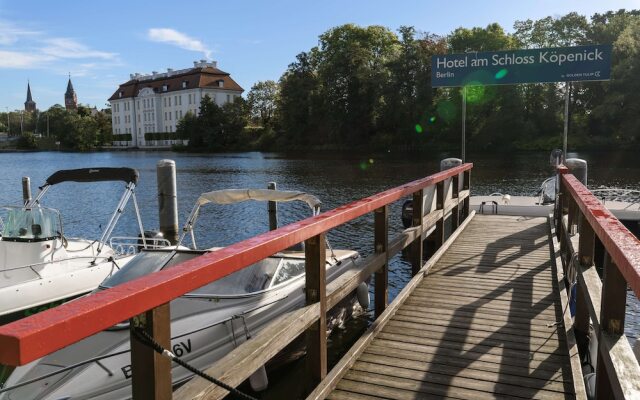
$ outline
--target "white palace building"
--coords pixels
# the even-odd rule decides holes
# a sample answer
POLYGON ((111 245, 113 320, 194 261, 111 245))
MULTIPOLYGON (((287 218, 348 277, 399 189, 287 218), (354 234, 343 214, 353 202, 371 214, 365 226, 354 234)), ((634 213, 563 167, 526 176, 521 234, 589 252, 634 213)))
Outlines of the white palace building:
POLYGON ((112 114, 112 127, 114 138, 113 146, 146 148, 155 147, 167 147, 180 142, 171 133, 175 132, 178 122, 189 112, 198 115, 202 98, 207 95, 219 106, 232 101, 244 91, 230 76, 230 74, 219 70, 215 61, 195 61, 193 68, 178 70, 169 69, 162 73, 154 72, 148 75, 131 74, 128 82, 121 84, 116 92, 109 98, 112 114))

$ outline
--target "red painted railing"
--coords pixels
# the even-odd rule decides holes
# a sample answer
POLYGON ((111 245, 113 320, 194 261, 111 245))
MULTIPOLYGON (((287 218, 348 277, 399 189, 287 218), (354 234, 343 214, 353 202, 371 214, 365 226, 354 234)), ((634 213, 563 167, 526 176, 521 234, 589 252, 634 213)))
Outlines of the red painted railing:
POLYGON ((0 363, 8 365, 22 365, 46 355, 123 321, 166 303, 186 293, 210 283, 285 249, 295 244, 313 237, 414 193, 471 169, 473 164, 465 164, 349 204, 308 219, 268 232, 202 256, 179 265, 94 294, 12 323, 0 327, 0 363))
POLYGON ((559 199, 556 203, 556 228, 566 276, 577 278, 576 307, 573 329, 577 337, 587 338, 592 328, 598 343, 597 360, 590 360, 596 369, 595 396, 599 399, 623 399, 640 398, 640 368, 624 333, 628 285, 640 299, 640 241, 574 176, 569 174, 567 168, 561 166, 558 170, 559 184, 559 199), (596 260, 597 241, 601 243, 604 253, 603 260, 596 260), (602 279, 596 269, 596 265, 602 269, 602 279))
POLYGON ((640 240, 633 235, 579 180, 575 176, 568 174, 561 174, 563 186, 571 196, 603 245, 613 261, 620 271, 629 285, 633 290, 638 298, 640 298, 640 240))

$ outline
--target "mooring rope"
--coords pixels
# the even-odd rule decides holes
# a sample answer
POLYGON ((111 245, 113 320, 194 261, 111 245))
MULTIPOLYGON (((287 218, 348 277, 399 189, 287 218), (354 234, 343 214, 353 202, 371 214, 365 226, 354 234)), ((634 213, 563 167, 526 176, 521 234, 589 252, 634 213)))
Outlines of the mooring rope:
POLYGON ((138 327, 133 329, 134 337, 141 343, 151 348, 158 353, 168 358, 193 373, 228 391, 232 394, 240 398, 248 400, 257 400, 257 399, 248 395, 201 371, 182 360, 170 351, 164 348, 152 337, 145 331, 141 328, 138 327))

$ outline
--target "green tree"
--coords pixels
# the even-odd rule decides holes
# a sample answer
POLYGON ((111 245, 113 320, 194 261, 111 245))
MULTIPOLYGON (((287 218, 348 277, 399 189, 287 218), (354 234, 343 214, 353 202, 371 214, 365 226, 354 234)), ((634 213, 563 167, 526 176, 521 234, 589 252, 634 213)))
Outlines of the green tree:
POLYGON ((366 145, 375 132, 377 120, 381 113, 383 104, 382 90, 390 75, 389 62, 397 57, 399 50, 399 45, 396 35, 385 27, 379 26, 360 27, 352 24, 347 24, 332 29, 320 36, 318 54, 318 75, 321 85, 320 92, 325 101, 326 115, 331 127, 330 140, 334 143, 345 143, 351 145, 366 145))
POLYGON ((269 80, 265 81, 260 81, 253 85, 247 97, 248 106, 250 107, 250 114, 252 119, 264 127, 269 127, 272 125, 278 101, 278 84, 274 81, 269 80))
POLYGON ((328 126, 323 113, 323 100, 320 95, 320 82, 317 75, 317 49, 297 54, 295 63, 290 64, 280 80, 280 95, 277 100, 278 118, 278 124, 283 131, 282 139, 287 146, 302 145, 313 143, 323 143, 328 137, 328 126))

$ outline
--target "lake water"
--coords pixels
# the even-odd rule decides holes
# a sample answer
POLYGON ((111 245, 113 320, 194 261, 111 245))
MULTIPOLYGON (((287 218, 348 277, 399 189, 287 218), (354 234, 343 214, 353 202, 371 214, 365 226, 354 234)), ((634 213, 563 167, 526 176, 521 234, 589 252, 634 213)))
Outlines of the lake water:
MULTIPOLYGON (((203 192, 229 188, 265 188, 268 182, 276 181, 279 189, 304 191, 317 195, 323 202, 324 211, 437 172, 440 160, 452 155, 446 154, 416 159, 388 154, 384 156, 292 155, 273 153, 239 153, 216 155, 196 155, 167 152, 137 152, 66 153, 52 152, 18 153, 0 153, 0 204, 18 205, 22 198, 21 177, 30 176, 34 195, 50 174, 61 169, 111 166, 137 168, 140 173, 140 182, 136 192, 145 229, 158 228, 156 177, 156 162, 166 158, 176 160, 180 224, 184 222, 198 196, 203 192)), ((113 212, 124 189, 123 183, 106 183, 90 184, 64 183, 51 189, 44 198, 43 205, 59 209, 62 215, 66 235, 97 238, 113 212)), ((534 195, 541 182, 552 174, 548 153, 527 153, 523 154, 470 156, 469 161, 474 162, 471 182, 472 194, 508 193, 512 195, 534 195)), ((237 205, 204 207, 199 221, 206 223, 196 227, 200 234, 199 247, 224 246, 269 230, 265 204, 242 203, 237 205)), ((589 187, 622 187, 640 190, 640 165, 634 152, 614 153, 569 153, 570 157, 585 158, 589 164, 589 187)), ((354 249, 366 256, 372 252, 373 232, 373 217, 369 214, 329 233, 329 239, 334 247, 354 249)), ((390 262, 390 297, 394 297, 409 278, 410 267, 399 255, 390 262)), ((630 293, 626 324, 628 336, 633 340, 637 337, 640 307, 630 293)), ((115 231, 114 235, 136 235, 138 230, 130 203, 115 231)), ((285 204, 278 207, 281 224, 306 217, 310 212, 304 208, 285 204)), ((356 321, 333 338, 332 346, 340 347, 340 343, 353 341, 353 337, 363 329, 367 321, 356 321)), ((390 237, 401 231, 400 202, 391 206, 390 237)), ((332 354, 337 359, 339 351, 332 354)))

